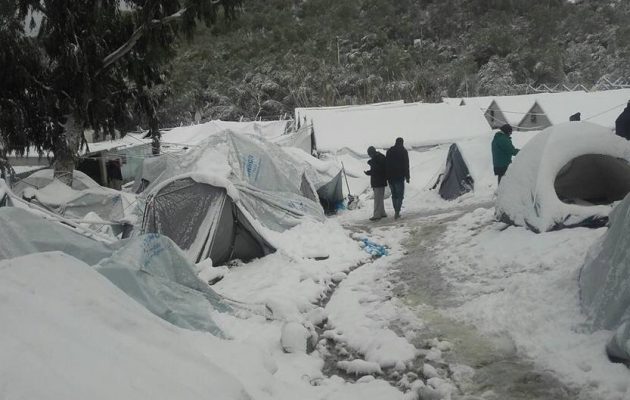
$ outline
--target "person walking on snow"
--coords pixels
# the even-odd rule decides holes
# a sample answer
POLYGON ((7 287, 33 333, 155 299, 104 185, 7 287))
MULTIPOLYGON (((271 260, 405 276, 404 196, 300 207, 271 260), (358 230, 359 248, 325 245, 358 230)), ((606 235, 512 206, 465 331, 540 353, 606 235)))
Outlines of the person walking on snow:
POLYGON ((512 128, 509 124, 501 126, 500 130, 496 132, 491 144, 494 172, 498 179, 499 184, 512 161, 512 157, 520 151, 514 147, 511 140, 512 128))
POLYGON ((373 146, 369 146, 367 152, 370 157, 368 164, 371 169, 363 172, 370 177, 370 182, 373 189, 374 201, 374 206, 373 215, 370 219, 372 222, 387 217, 384 207, 384 199, 385 187, 387 186, 386 163, 386 159, 384 155, 376 150, 373 146))
POLYGON ((395 217, 396 219, 400 218, 400 213, 404 196, 405 182, 409 183, 410 181, 409 162, 408 153, 404 146, 403 138, 397 138, 394 146, 387 150, 386 155, 386 168, 388 176, 389 184, 392 196, 392 201, 395 212, 395 217))
POLYGON ((630 100, 626 107, 618 117, 616 120, 616 126, 615 133, 620 136, 630 141, 630 100))

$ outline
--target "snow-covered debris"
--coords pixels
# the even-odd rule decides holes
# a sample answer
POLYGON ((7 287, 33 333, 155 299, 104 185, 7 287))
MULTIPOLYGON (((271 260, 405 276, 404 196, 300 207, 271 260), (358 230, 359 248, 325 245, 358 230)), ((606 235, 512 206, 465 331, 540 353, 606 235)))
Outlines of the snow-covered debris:
MULTIPOLYGON (((2 398, 73 399, 197 399, 207 397, 228 400, 245 400, 250 398, 243 386, 235 377, 214 363, 211 355, 205 355, 190 344, 190 334, 156 317, 122 292, 87 264, 62 253, 55 252, 30 255, 0 262, 0 291, 4 296, 0 306, 3 324, 0 334, 0 377, 2 398)), ((220 342, 207 339, 205 346, 209 346, 222 353, 220 342)))
POLYGON ((366 375, 383 374, 380 366, 378 363, 365 361, 360 359, 356 359, 351 361, 341 361, 337 362, 337 367, 345 371, 350 374, 359 375, 366 375))
POLYGON ((514 159, 500 185, 498 191, 496 211, 497 217, 531 229, 538 232, 561 228, 582 225, 597 225, 605 221, 615 201, 622 199, 630 190, 630 143, 624 139, 614 135, 606 128, 586 122, 571 122, 547 128, 528 143, 514 159))
POLYGON ((310 335, 309 331, 301 324, 296 322, 287 322, 282 326, 281 341, 282 349, 287 353, 306 353, 307 349, 307 340, 310 335))

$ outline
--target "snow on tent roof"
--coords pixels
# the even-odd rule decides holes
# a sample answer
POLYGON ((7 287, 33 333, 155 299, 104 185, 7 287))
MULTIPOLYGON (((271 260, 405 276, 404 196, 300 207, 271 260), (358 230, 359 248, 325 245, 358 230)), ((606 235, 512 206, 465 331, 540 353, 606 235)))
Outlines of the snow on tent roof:
POLYGON ((505 221, 528 227, 536 232, 540 232, 575 226, 598 226, 606 221, 613 204, 624 197, 630 190, 630 142, 613 134, 606 128, 587 122, 569 122, 547 128, 526 144, 515 158, 499 186, 496 209, 497 217, 505 221))
POLYGON ((495 97, 496 96, 481 96, 479 97, 466 97, 462 98, 463 105, 467 105, 477 107, 480 111, 485 112, 491 104, 495 97))
POLYGON ((334 111, 338 111, 356 109, 365 109, 385 107, 395 105, 404 104, 404 100, 395 100, 397 101, 392 101, 359 105, 346 105, 334 106, 312 107, 299 107, 295 108, 295 121, 306 118, 309 122, 315 119, 323 113, 334 111))
POLYGON ((0 207, 0 248, 0 260, 23 256, 28 254, 51 251, 61 251, 91 265, 95 264, 102 259, 110 256, 113 249, 105 243, 89 238, 61 223, 50 221, 21 208, 13 207, 0 207))
POLYGON ((443 97, 442 100, 443 103, 453 106, 457 106, 464 105, 463 100, 462 98, 453 98, 443 97))
POLYGON ((494 97, 493 101, 502 113, 506 120, 504 122, 516 127, 533 106, 538 95, 536 94, 530 94, 528 95, 500 96, 494 97))
POLYGON ((156 317, 85 263, 59 252, 30 255, 0 262, 0 291, 3 295, 0 310, 3 320, 0 338, 2 393, 5 398, 54 399, 190 399, 204 397, 218 400, 245 400, 250 398, 242 384, 233 376, 214 362, 211 355, 225 352, 226 343, 207 335, 204 344, 208 350, 205 354, 190 343, 199 336, 178 328, 156 317))
POLYGON ((615 120, 630 99, 630 89, 593 92, 585 92, 581 91, 571 92, 541 94, 537 95, 536 101, 552 124, 558 124, 569 120, 569 116, 579 112, 581 113, 581 120, 596 123, 605 127, 614 128, 615 124, 615 120))
POLYGON ((618 331, 611 338, 607 346, 608 354, 615 358, 630 362, 630 217, 630 196, 626 196, 624 200, 614 209, 610 216, 610 222, 608 230, 601 240, 591 247, 579 276, 580 298, 583 309, 588 316, 593 330, 605 329, 618 331))
MULTIPOLYGON (((35 172, 17 182, 12 188, 13 192, 20 197, 26 188, 40 189, 52 183, 54 179, 54 169, 43 169, 35 172)), ((84 173, 75 169, 73 172, 73 178, 72 189, 81 190, 92 188, 100 188, 101 186, 87 175, 84 173)))
MULTIPOLYGON (((285 120, 279 121, 258 121, 244 122, 213 120, 205 123, 187 126, 178 127, 162 131, 161 143, 182 146, 194 146, 199 144, 211 136, 222 132, 226 130, 230 130, 237 133, 254 135, 263 137, 271 141, 280 139, 285 133, 289 121, 285 120)), ((149 145, 152 139, 144 139, 144 134, 129 133, 123 138, 111 141, 96 142, 89 144, 91 154, 95 152, 126 148, 141 145, 149 145)))
POLYGON ((441 103, 434 104, 412 103, 379 108, 350 110, 332 112, 314 122, 316 142, 319 150, 334 152, 344 148, 363 154, 370 145, 379 148, 390 148, 398 137, 404 137, 406 147, 432 145, 451 142, 463 138, 480 136, 490 133, 490 128, 486 119, 474 106, 451 106, 441 103))

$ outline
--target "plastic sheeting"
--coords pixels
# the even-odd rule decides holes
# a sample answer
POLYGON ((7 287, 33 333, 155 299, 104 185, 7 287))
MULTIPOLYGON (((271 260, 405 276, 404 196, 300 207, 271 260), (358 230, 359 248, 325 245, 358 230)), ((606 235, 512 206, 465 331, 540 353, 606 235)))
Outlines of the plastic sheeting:
POLYGON ((101 242, 86 237, 59 223, 46 220, 20 208, 10 207, 0 207, 0 259, 7 259, 30 254, 51 251, 61 251, 86 263, 92 265, 111 255, 113 247, 101 242))
POLYGON ((96 213, 102 220, 118 222, 135 221, 133 204, 136 200, 134 195, 103 187, 99 187, 80 190, 74 190, 56 179, 46 186, 38 190, 27 188, 22 195, 30 201, 40 205, 51 211, 68 218, 83 218, 89 213, 96 213))
MULTIPOLYGON (((35 172, 23 179, 15 183, 11 190, 17 195, 21 196, 25 189, 29 188, 37 190, 43 188, 53 182, 54 178, 54 169, 44 169, 35 172)), ((73 178, 72 189, 78 190, 82 190, 90 188, 97 188, 101 186, 89 177, 89 176, 78 170, 73 170, 73 178)))
POLYGON ((590 250, 580 274, 579 281, 581 302, 585 313, 589 316, 593 329, 606 329, 617 330, 607 346, 608 353, 612 356, 630 362, 630 195, 626 197, 610 214, 610 226, 605 236, 593 246, 590 250))
POLYGON ((96 267, 97 271, 106 277, 114 284, 157 316, 180 327, 194 330, 207 331, 217 336, 222 336, 222 332, 211 317, 211 311, 230 312, 230 308, 209 286, 197 277, 194 265, 189 262, 179 248, 167 237, 150 234, 131 239, 124 247, 114 253, 111 257, 100 262, 96 267))

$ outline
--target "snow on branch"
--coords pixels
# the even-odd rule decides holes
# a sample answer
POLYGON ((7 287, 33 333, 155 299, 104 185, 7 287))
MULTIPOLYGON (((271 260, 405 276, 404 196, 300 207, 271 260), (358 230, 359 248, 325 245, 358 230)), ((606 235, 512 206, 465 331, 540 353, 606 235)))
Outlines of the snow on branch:
POLYGON ((183 8, 178 11, 168 16, 161 19, 155 19, 145 23, 136 29, 128 40, 121 46, 103 59, 103 65, 97 73, 97 75, 106 69, 111 65, 116 62, 130 51, 131 51, 137 42, 142 36, 149 26, 166 24, 181 18, 188 8, 183 8))

